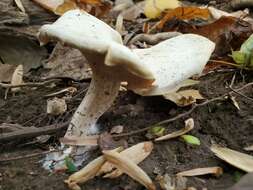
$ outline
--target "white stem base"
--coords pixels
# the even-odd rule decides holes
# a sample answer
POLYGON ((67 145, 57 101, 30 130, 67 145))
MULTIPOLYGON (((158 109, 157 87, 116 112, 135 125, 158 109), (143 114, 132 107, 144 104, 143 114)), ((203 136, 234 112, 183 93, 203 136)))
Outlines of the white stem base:
POLYGON ((65 136, 86 136, 92 134, 92 128, 96 126, 96 122, 99 118, 112 104, 118 94, 119 89, 120 85, 120 81, 114 79, 112 75, 108 75, 108 73, 104 72, 103 69, 98 70, 93 68, 93 77, 87 93, 85 97, 74 114, 67 131, 65 136))

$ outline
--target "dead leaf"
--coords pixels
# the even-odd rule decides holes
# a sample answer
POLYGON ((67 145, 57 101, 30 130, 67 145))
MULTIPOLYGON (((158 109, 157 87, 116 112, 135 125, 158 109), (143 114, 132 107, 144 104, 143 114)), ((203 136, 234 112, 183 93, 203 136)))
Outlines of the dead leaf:
POLYGON ((66 102, 64 98, 59 98, 55 97, 52 99, 48 99, 47 102, 47 114, 54 115, 60 115, 67 111, 67 106, 66 102))
POLYGON ((124 128, 125 127, 121 125, 117 125, 113 127, 112 128, 110 131, 111 134, 119 134, 123 132, 124 128))
POLYGON ((122 11, 121 14, 125 21, 126 20, 131 21, 135 21, 135 19, 139 17, 143 12, 144 14, 144 6, 145 2, 144 1, 140 1, 142 2, 139 2, 130 7, 125 10, 122 11))
POLYGON ((91 69, 90 68, 87 63, 87 61, 80 51, 76 49, 68 47, 65 47, 59 43, 57 43, 48 61, 44 66, 46 68, 50 69, 49 72, 44 74, 45 77, 64 77, 73 79, 79 81, 79 80, 90 79, 92 75, 91 69))
POLYGON ((194 128, 194 120, 191 118, 190 118, 186 120, 185 123, 185 127, 182 129, 169 134, 163 136, 155 139, 155 141, 158 141, 167 140, 181 136, 185 134, 194 128))
POLYGON ((245 147, 244 150, 249 151, 253 151, 253 145, 247 147, 245 147))
POLYGON ((42 61, 46 58, 47 54, 46 48, 44 47, 40 47, 35 38, 17 31, 7 31, 3 30, 2 32, 0 29, 0 54, 1 60, 4 64, 13 65, 17 66, 18 65, 22 64, 24 68, 24 76, 29 70, 37 68, 42 65, 42 61))
POLYGON ((71 189, 76 190, 81 188, 78 185, 78 184, 83 183, 96 176, 96 174, 99 170, 106 160, 105 160, 104 156, 101 156, 91 162, 82 169, 79 171, 73 174, 66 180, 63 182, 67 183, 68 187, 71 189))
POLYGON ((231 149, 222 147, 218 145, 212 145, 211 147, 211 151, 215 153, 216 156, 230 164, 246 172, 253 172, 253 157, 250 155, 239 152, 231 149))
POLYGON ((165 176, 157 176, 156 180, 158 181, 162 190, 185 190, 187 186, 187 178, 181 176, 171 177, 167 174, 163 175, 165 176))
POLYGON ((200 99, 204 99, 201 94, 200 94, 198 90, 195 90, 191 89, 189 90, 181 90, 179 91, 166 94, 163 95, 164 98, 173 102, 177 104, 177 105, 182 107, 190 105, 196 102, 196 100, 200 99))
MULTIPOLYGON (((18 65, 15 70, 12 76, 11 83, 11 85, 16 86, 14 85, 19 85, 23 83, 23 73, 24 73, 23 69, 23 65, 18 65)), ((18 88, 12 88, 11 90, 12 92, 16 92, 20 90, 20 87, 16 87, 18 88)))
POLYGON ((10 82, 13 74, 17 66, 15 65, 4 64, 0 64, 0 82, 10 82))
POLYGON ((204 36, 216 43, 215 55, 220 56, 227 55, 231 51, 231 47, 235 50, 239 48, 244 41, 248 39, 248 38, 253 32, 251 24, 247 22, 237 18, 231 17, 224 17, 224 16, 210 24, 200 25, 193 25, 185 22, 179 19, 174 19, 166 23, 166 27, 159 29, 162 31, 175 31, 183 33, 192 33, 204 36))
POLYGON ((105 159, 114 165, 119 169, 130 176, 132 178, 140 183, 144 186, 149 190, 154 190, 156 189, 155 186, 152 181, 146 173, 136 164, 131 160, 123 155, 119 153, 111 151, 103 151, 103 152, 105 159))
POLYGON ((42 7, 52 12, 53 12, 57 15, 62 15, 66 12, 70 10, 77 9, 77 8, 82 9, 93 15, 100 17, 108 13, 111 8, 111 5, 108 1, 100 0, 55 0, 53 1, 49 0, 32 0, 37 3, 42 7))
MULTIPOLYGON (((144 143, 139 143, 119 153, 121 154, 125 157, 131 160, 135 163, 138 164, 144 160, 151 152, 153 148, 153 143, 151 142, 142 142, 144 143)), ((115 167, 114 165, 108 162, 106 162, 101 168, 101 170, 96 174, 99 175, 110 172, 112 172, 103 177, 105 177, 114 178, 120 176, 123 172, 117 169, 114 171, 112 170, 116 168, 115 167)))
POLYGON ((188 20, 197 19, 208 20, 210 17, 210 13, 208 9, 207 8, 191 7, 179 7, 172 10, 168 11, 167 10, 165 16, 158 22, 157 27, 158 29, 162 29, 166 23, 167 22, 173 19, 188 20))
POLYGON ((223 174, 223 169, 220 167, 208 167, 204 168, 198 168, 185 171, 175 174, 178 176, 197 176, 209 174, 213 174, 217 177, 218 177, 223 174))
POLYGON ((118 147, 125 147, 123 148, 127 147, 127 143, 124 139, 118 140, 120 141, 115 141, 112 137, 110 133, 106 132, 105 132, 101 134, 98 139, 98 144, 101 150, 110 150, 114 149, 118 147))

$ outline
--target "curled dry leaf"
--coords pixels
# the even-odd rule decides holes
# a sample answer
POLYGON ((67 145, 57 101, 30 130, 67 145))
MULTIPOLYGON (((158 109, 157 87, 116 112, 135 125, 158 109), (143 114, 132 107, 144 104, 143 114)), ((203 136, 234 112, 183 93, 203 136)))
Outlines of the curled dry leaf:
MULTIPOLYGON (((12 76, 11 83, 11 85, 19 85, 23 83, 23 65, 18 65, 14 72, 12 76)), ((12 88, 11 90, 12 92, 16 92, 20 90, 20 87, 16 87, 18 88, 12 88)))
MULTIPOLYGON (((135 163, 138 164, 144 160, 151 152, 153 148, 153 143, 151 142, 144 142, 137 144, 119 153, 123 156, 131 160, 135 163)), ((115 169, 115 167, 112 163, 106 162, 101 168, 101 169, 97 174, 97 175, 101 175, 102 174, 107 173, 105 177, 112 178, 118 177, 119 176, 124 173, 121 170, 117 169, 113 171, 111 170, 115 169), (107 172, 112 172, 110 173, 107 172)))
POLYGON ((47 113, 51 115, 60 115, 67 111, 67 106, 66 102, 64 98, 59 98, 55 97, 55 98, 47 100, 47 113))
POLYGON ((188 106, 196 102, 196 100, 200 99, 204 99, 204 97, 200 94, 198 90, 190 89, 188 90, 182 90, 172 93, 165 94, 162 96, 166 99, 171 101, 175 103, 179 106, 184 107, 184 106, 188 106))
POLYGON ((220 167, 208 167, 204 168, 198 168, 185 171, 175 174, 178 176, 196 176, 209 174, 213 174, 218 177, 223 174, 223 169, 220 167))
POLYGON ((174 138, 181 136, 185 134, 194 128, 194 120, 191 118, 190 118, 186 120, 185 123, 185 127, 182 129, 169 134, 163 136, 155 139, 155 141, 159 141, 166 140, 174 138))
POLYGON ((207 8, 191 7, 179 7, 172 10, 166 12, 165 16, 160 20, 156 26, 159 30, 160 29, 164 28, 164 25, 169 21, 176 18, 182 20, 186 20, 199 19, 208 20, 210 17, 210 13, 208 9, 207 8))
POLYGON ((106 160, 105 160, 104 156, 101 156, 91 162, 89 164, 79 171, 73 174, 66 180, 63 182, 67 183, 68 187, 73 190, 77 190, 81 188, 78 185, 78 184, 83 183, 96 176, 96 174, 99 170, 106 160))
POLYGON ((253 157, 250 155, 239 152, 231 149, 222 147, 218 145, 212 145, 211 147, 211 151, 215 153, 216 156, 230 164, 246 172, 253 172, 253 157))
POLYGON ((125 173, 129 175, 129 176, 143 185, 149 190, 154 190, 156 189, 155 186, 152 181, 146 173, 136 164, 131 160, 123 155, 119 153, 111 151, 103 151, 104 156, 106 160, 110 162, 125 173))

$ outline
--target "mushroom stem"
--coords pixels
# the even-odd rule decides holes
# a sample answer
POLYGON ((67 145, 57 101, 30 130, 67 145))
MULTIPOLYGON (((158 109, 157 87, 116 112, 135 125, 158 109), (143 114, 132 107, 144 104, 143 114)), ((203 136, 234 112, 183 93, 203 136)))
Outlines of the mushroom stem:
POLYGON ((105 69, 101 68, 101 66, 96 64, 97 65, 90 64, 92 68, 93 75, 92 80, 86 95, 77 109, 73 116, 65 136, 85 136, 90 135, 94 133, 92 129, 94 129, 96 122, 101 115, 110 107, 118 94, 120 86, 120 80, 116 80, 112 74, 108 74, 105 69))

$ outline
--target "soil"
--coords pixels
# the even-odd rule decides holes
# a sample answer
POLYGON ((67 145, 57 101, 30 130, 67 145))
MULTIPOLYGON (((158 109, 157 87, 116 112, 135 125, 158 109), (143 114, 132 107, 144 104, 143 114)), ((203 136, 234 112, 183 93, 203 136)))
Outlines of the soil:
MULTIPOLYGON (((214 102, 198 108, 184 118, 175 121, 166 125, 167 133, 184 127, 184 120, 191 117, 194 119, 195 127, 190 133, 200 139, 202 145, 198 146, 191 146, 179 139, 175 139, 156 143, 154 149, 149 157, 140 164, 141 167, 154 181, 158 175, 166 175, 173 176, 178 172, 190 169, 202 167, 221 166, 225 173, 219 177, 210 176, 192 177, 187 177, 187 187, 194 187, 198 189, 219 190, 224 190, 235 183, 239 174, 243 174, 243 172, 229 165, 216 157, 210 150, 211 143, 217 143, 238 151, 245 152, 243 148, 253 144, 253 102, 241 95, 233 94, 240 108, 239 111, 229 98, 225 100, 214 102)), ((5 93, 4 89, 0 89, 0 123, 8 123, 19 124, 26 127, 36 126, 37 127, 43 127, 52 124, 61 123, 69 120, 82 99, 89 84, 88 82, 72 82, 67 79, 50 88, 40 87, 33 90, 27 89, 14 95, 10 93, 7 99, 4 99, 5 93), (75 86, 78 90, 77 94, 67 102, 68 106, 68 111, 64 114, 60 116, 50 116, 46 114, 46 105, 47 99, 43 96, 69 86, 75 86)), ((177 107, 176 105, 160 97, 141 97, 129 91, 127 92, 121 92, 114 104, 99 120, 99 126, 105 131, 109 131, 113 126, 120 125, 124 125, 124 132, 129 132, 134 131, 172 117, 178 114, 185 112, 191 108, 191 106, 182 108, 177 107)), ((34 157, 5 162, 0 162, 0 190, 59 190, 68 189, 63 181, 70 175, 65 173, 52 173, 41 168, 41 161, 44 155, 40 155, 34 157)), ((253 80, 252 72, 243 71, 235 69, 224 69, 213 72, 201 77, 200 82, 196 87, 207 100, 224 94, 230 91, 229 86, 234 75, 236 79, 232 88, 238 88, 253 80)), ((11 158, 45 151, 50 147, 55 147, 59 144, 58 139, 64 135, 64 130, 51 136, 48 141, 44 143, 39 142, 34 139, 18 140, 0 144, 0 159, 6 158, 11 158)), ((113 180, 98 177, 87 182, 82 188, 91 190, 95 189, 104 190, 112 189, 115 190, 132 189, 140 190, 144 188, 126 175, 125 175, 113 180)), ((129 146, 148 140, 144 133, 120 138, 127 141, 129 146)), ((253 98, 253 87, 251 86, 241 91, 245 96, 253 98)), ((84 165, 90 161, 98 155, 100 151, 96 149, 85 162, 84 165)))
MULTIPOLYGON (((210 176, 188 178, 187 184, 200 189, 206 187, 211 190, 222 190, 234 184, 237 170, 217 158, 209 149, 211 143, 215 142, 239 151, 243 151, 243 147, 253 144, 252 134, 253 116, 253 109, 252 102, 237 94, 236 99, 240 107, 239 111, 229 100, 213 103, 199 108, 191 114, 183 119, 178 120, 168 125, 168 131, 176 130, 184 126, 184 119, 191 117, 195 120, 195 129, 190 133, 200 139, 201 145, 196 147, 188 145, 178 139, 156 143, 153 152, 146 160, 141 163, 141 167, 154 179, 159 174, 161 175, 166 174, 173 175, 180 171, 200 167, 221 166, 224 170, 224 174, 218 178, 210 176)), ((124 132, 133 131, 142 128, 171 117, 190 108, 179 108, 160 97, 141 97, 130 92, 122 92, 111 109, 103 115, 99 122, 101 126, 106 126, 107 131, 110 127, 117 125, 124 125, 124 132)), ((42 169, 40 161, 43 156, 39 156, 34 158, 22 159, 16 161, 0 163, 1 183, 1 189, 6 190, 24 190, 33 189, 56 190, 67 189, 62 180, 67 178, 68 174, 53 174, 42 169)), ((39 127, 66 120, 71 116, 72 112, 58 118, 51 118, 45 114, 46 106, 46 100, 43 95, 48 94, 50 90, 41 88, 35 91, 24 92, 13 97, 11 96, 6 100, 1 99, 1 107, 0 122, 17 123, 27 126, 35 126, 39 127)), ((232 76, 236 74, 236 81, 234 88, 239 87, 248 82, 253 80, 252 74, 247 72, 231 71, 230 70, 210 74, 201 78, 201 82, 197 87, 206 98, 213 98, 226 93, 229 89, 225 88, 231 83, 232 76)), ((26 145, 24 142, 18 142, 1 145, 1 158, 8 158, 42 151, 57 142, 58 134, 50 139, 50 143, 43 144, 35 143, 26 145)), ((99 178, 92 180, 84 185, 84 189, 141 189, 143 188, 125 175, 115 180, 107 180, 99 178)), ((144 134, 124 138, 130 145, 147 140, 144 134)), ((78 105, 81 99, 82 94, 79 98, 75 98, 74 101, 69 103, 71 109, 78 105)), ((243 91, 244 95, 252 97, 253 88, 249 87, 243 91)), ((86 88, 87 84, 83 84, 79 90, 86 88)), ((5 91, 1 90, 1 98, 5 91)))

